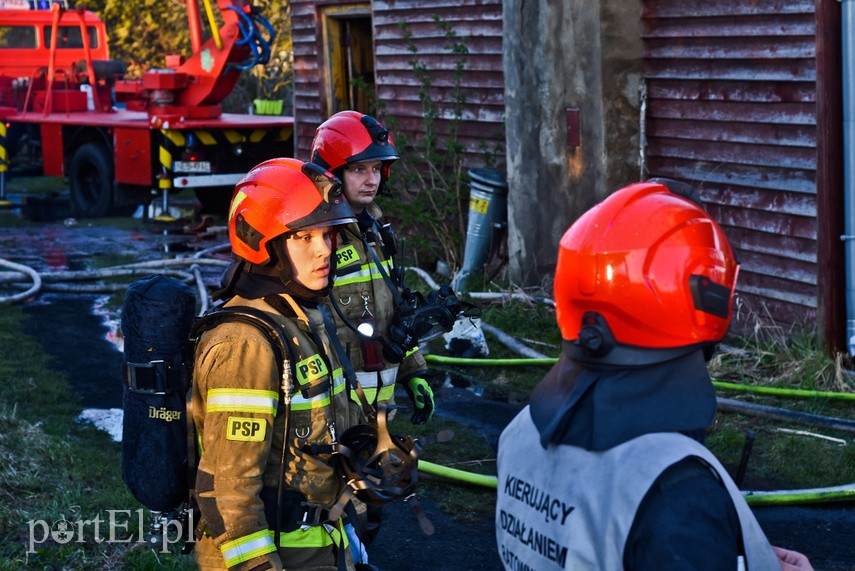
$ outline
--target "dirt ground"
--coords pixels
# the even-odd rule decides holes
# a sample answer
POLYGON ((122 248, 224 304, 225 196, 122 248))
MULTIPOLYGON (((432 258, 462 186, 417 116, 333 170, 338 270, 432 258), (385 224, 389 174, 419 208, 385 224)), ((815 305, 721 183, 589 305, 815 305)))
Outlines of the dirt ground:
MULTIPOLYGON (((106 338, 108 331, 102 318, 93 312, 94 294, 44 294, 26 306, 28 333, 36 337, 56 359, 56 366, 67 374, 86 407, 109 408, 120 406, 121 394, 118 372, 122 356, 106 338)), ((433 536, 422 536, 407 504, 397 502, 386 507, 384 525, 370 552, 371 562, 386 570, 485 570, 502 569, 495 547, 494 525, 491 519, 470 523, 457 522, 431 502, 425 500, 424 507, 437 530, 433 536)), ((66 225, 59 221, 42 225, 38 231, 0 227, 0 257, 44 271, 52 269, 77 269, 92 255, 109 253, 134 252, 144 259, 160 259, 177 238, 155 226, 146 233, 77 224, 66 225)), ((799 550, 809 555, 817 571, 855 571, 855 505, 838 505, 761 508, 755 512, 772 543, 799 550)), ((490 442, 497 442, 499 433, 519 408, 508 404, 485 401, 466 390, 449 388, 438 393, 439 415, 469 424, 481 430, 490 442)), ((203 241, 199 248, 214 245, 203 241)))

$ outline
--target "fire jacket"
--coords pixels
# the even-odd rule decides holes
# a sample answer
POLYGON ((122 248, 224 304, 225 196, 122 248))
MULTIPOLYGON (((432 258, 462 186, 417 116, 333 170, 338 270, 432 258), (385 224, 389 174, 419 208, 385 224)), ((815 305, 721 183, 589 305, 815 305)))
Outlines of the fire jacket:
POLYGON ((191 407, 201 449, 195 493, 207 533, 223 556, 224 568, 250 569, 267 562, 275 569, 298 567, 304 556, 288 550, 336 548, 342 539, 334 522, 325 526, 309 517, 310 527, 301 529, 291 521, 280 521, 280 549, 278 554, 274 542, 277 488, 280 476, 284 477, 285 493, 292 508, 305 502, 311 507, 329 509, 341 497, 345 482, 331 455, 303 448, 309 445, 329 445, 347 429, 365 420, 360 409, 350 400, 338 356, 331 349, 319 310, 301 306, 289 295, 281 294, 281 308, 290 308, 291 315, 284 315, 260 299, 233 298, 225 305, 256 307, 271 316, 285 330, 293 361, 282 379, 270 341, 255 326, 229 320, 202 334, 196 346, 191 407))
MULTIPOLYGON (((640 506, 651 487, 668 468, 689 457, 698 458, 726 489, 735 508, 741 533, 746 568, 750 571, 779 571, 780 565, 769 543, 738 489, 716 458, 702 444, 678 433, 648 433, 603 451, 591 451, 571 445, 551 445, 546 449, 541 445, 540 436, 527 407, 505 429, 500 437, 498 459, 498 494, 496 512, 496 530, 499 553, 506 569, 583 569, 612 570, 625 568, 624 551, 640 506)), ((682 521, 688 535, 705 534, 703 519, 682 521)), ((685 560, 663 568, 687 568, 685 560)), ((646 538, 647 544, 656 544, 661 538, 655 536, 646 538)), ((691 502, 695 500, 689 495, 675 500, 691 502)), ((737 569, 735 557, 726 568, 737 569)), ((716 552, 701 554, 713 560, 716 552)), ((711 562, 707 568, 721 568, 711 562)))
MULTIPOLYGON (((392 244, 384 244, 377 221, 382 215, 380 208, 372 202, 360 217, 360 222, 347 225, 339 234, 336 255, 336 270, 333 290, 330 295, 347 319, 356 327, 362 319, 371 319, 378 335, 385 336, 394 319, 395 311, 394 295, 374 259, 369 253, 367 247, 371 248, 383 267, 383 271, 391 278, 395 269, 391 254, 386 255, 392 244)), ((346 325, 335 312, 331 312, 336 319, 337 332, 356 372, 358 379, 370 402, 380 404, 394 404, 394 387, 396 382, 403 383, 413 377, 424 375, 427 369, 425 359, 420 353, 417 346, 404 348, 407 352, 401 363, 392 363, 383 356, 381 343, 374 341, 366 341, 346 325)))

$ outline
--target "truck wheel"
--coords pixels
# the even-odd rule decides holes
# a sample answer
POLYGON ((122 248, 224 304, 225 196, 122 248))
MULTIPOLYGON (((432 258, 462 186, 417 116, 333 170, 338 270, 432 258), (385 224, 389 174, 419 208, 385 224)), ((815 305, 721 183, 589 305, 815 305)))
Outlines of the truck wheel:
POLYGON ((113 166, 109 152, 103 145, 95 143, 87 143, 78 148, 72 158, 70 165, 70 188, 73 213, 75 217, 92 218, 106 216, 110 211, 113 201, 113 183, 114 177, 113 166))

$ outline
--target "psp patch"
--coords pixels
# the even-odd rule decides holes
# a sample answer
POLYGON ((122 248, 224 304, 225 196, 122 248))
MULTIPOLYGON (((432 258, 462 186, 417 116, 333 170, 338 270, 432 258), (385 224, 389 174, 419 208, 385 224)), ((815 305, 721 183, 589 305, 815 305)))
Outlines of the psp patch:
POLYGON ((246 417, 236 417, 230 416, 227 421, 226 438, 229 440, 251 442, 259 442, 264 440, 266 432, 266 420, 246 417))
POLYGON ((318 353, 296 363, 297 380, 301 386, 311 383, 329 374, 325 363, 318 353))
POLYGON ((338 267, 343 267, 359 261, 359 255, 356 249, 353 245, 347 245, 347 246, 340 248, 336 251, 336 263, 338 267))

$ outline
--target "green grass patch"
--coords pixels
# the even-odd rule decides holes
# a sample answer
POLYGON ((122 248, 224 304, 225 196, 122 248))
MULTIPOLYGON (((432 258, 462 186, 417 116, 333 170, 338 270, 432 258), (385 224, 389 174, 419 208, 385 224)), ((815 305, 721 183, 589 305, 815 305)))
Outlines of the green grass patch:
MULTIPOLYGON (((482 435, 458 423, 443 419, 432 419, 428 425, 413 425, 404 414, 398 414, 390 424, 390 431, 402 434, 417 435, 432 435, 444 430, 452 430, 455 436, 450 442, 433 444, 423 449, 420 458, 443 466, 480 474, 496 475, 496 453, 482 435)), ((495 505, 495 491, 484 487, 462 484, 458 482, 445 480, 421 473, 419 483, 418 494, 429 498, 434 501, 446 512, 463 521, 475 521, 491 516, 495 505)))
POLYGON ((139 518, 141 506, 130 496, 121 478, 121 449, 106 433, 76 419, 80 411, 64 377, 49 368, 49 358, 35 341, 19 333, 23 313, 18 306, 4 306, 0 316, 0 375, 3 390, 0 396, 0 569, 38 568, 43 569, 193 569, 189 557, 139 548, 137 541, 141 536, 139 518), (71 540, 65 543, 55 541, 47 534, 59 531, 63 524, 69 526, 71 540), (110 517, 115 524, 110 538, 110 517))

